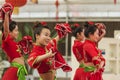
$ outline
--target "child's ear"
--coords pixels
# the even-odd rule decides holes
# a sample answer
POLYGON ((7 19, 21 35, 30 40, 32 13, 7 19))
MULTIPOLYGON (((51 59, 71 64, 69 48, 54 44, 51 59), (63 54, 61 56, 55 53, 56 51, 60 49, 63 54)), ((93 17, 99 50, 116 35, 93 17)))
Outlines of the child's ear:
POLYGON ((38 34, 35 35, 36 37, 37 40, 39 37, 39 35, 38 34))
POLYGON ((79 34, 81 33, 77 33, 77 36, 81 35, 79 34))

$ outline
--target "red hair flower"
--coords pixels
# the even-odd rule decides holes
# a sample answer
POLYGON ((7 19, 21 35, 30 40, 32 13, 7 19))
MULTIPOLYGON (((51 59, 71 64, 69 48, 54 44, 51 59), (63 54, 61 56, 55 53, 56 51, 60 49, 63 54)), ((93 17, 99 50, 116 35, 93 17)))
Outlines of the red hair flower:
POLYGON ((76 24, 75 22, 74 27, 80 27, 80 26, 77 22, 76 24))
POLYGON ((40 22, 42 26, 47 26, 47 23, 43 21, 44 22, 40 22))
POLYGON ((87 22, 89 23, 87 24, 94 25, 94 22, 90 21, 87 22))

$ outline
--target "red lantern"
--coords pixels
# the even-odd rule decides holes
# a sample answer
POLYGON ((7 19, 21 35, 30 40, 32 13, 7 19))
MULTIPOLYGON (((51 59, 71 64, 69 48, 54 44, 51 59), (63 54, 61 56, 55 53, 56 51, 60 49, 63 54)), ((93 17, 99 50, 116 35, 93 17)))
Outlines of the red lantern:
POLYGON ((4 0, 9 3, 10 3, 16 7, 20 7, 25 5, 27 1, 28 0, 4 0))

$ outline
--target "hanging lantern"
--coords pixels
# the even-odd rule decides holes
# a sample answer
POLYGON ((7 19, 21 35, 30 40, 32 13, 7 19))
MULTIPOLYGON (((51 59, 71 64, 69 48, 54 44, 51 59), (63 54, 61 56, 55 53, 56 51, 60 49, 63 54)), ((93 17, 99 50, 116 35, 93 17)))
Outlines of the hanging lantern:
POLYGON ((56 20, 58 20, 58 10, 59 2, 60 1, 56 0, 55 4, 56 6, 56 20))
POLYGON ((16 7, 20 7, 25 5, 27 1, 28 0, 4 0, 8 3, 10 3, 16 7))
POLYGON ((11 3, 14 7, 13 14, 19 14, 19 7, 24 6, 27 2, 27 0, 4 0, 8 3, 11 3))

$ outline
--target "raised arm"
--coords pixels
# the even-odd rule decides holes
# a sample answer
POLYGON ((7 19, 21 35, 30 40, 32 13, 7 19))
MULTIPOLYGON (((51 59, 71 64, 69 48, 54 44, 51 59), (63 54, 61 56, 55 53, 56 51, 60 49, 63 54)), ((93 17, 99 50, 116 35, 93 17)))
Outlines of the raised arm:
POLYGON ((105 29, 101 29, 102 33, 99 37, 98 42, 105 36, 106 32, 106 30, 105 29))
POLYGON ((56 41, 57 43, 60 39, 58 35, 54 38, 56 41))
POLYGON ((5 18, 3 24, 4 31, 3 31, 5 39, 9 32, 9 12, 6 13, 5 14, 5 18))

